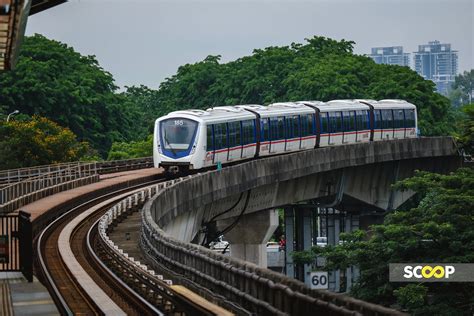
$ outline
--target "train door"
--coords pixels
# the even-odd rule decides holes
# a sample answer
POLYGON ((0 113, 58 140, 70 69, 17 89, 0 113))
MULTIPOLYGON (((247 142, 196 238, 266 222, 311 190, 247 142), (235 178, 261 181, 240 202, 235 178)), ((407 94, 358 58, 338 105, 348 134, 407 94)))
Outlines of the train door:
POLYGON ((267 118, 261 118, 260 121, 261 130, 260 131, 260 147, 259 156, 269 155, 270 151, 270 132, 269 119, 267 118))
POLYGON ((241 130, 241 123, 242 122, 239 121, 235 122, 231 122, 227 123, 228 125, 228 136, 229 142, 228 161, 237 160, 241 158, 242 157, 242 153, 241 130))
POLYGON ((355 120, 355 112, 353 111, 344 111, 343 113, 342 111, 343 119, 343 127, 344 131, 343 138, 343 143, 355 143, 357 134, 355 120))
POLYGON ((377 109, 374 109, 374 127, 373 125, 374 133, 374 140, 381 140, 382 138, 383 132, 383 128, 382 119, 381 110, 377 109))
POLYGON ((413 109, 405 109, 404 111, 405 117, 406 137, 409 138, 413 138, 417 136, 416 133, 416 123, 415 110, 413 109))
POLYGON ((320 141, 319 146, 321 147, 328 146, 330 142, 330 133, 328 117, 328 113, 326 112, 320 112, 320 141))
POLYGON ((341 110, 336 112, 328 112, 329 116, 330 138, 330 145, 338 145, 342 144, 343 138, 342 114, 341 110))
POLYGON ((312 114, 305 114, 300 116, 300 124, 301 138, 301 142, 300 149, 305 149, 314 148, 316 144, 316 141, 315 130, 313 126, 314 122, 314 115, 312 114))
POLYGON ((242 158, 250 158, 255 156, 256 150, 256 127, 255 120, 244 120, 246 121, 242 121, 242 158))
POLYGON ((285 144, 285 151, 292 151, 297 150, 300 148, 300 144, 301 138, 300 140, 299 123, 299 116, 297 115, 293 115, 295 116, 290 116, 285 118, 286 125, 285 132, 286 139, 285 144))
POLYGON ((393 109, 393 116, 394 138, 397 139, 405 138, 405 134, 404 117, 403 109, 393 109))
POLYGON ((394 128, 393 111, 390 109, 383 109, 382 111, 381 109, 382 117, 382 128, 383 126, 382 133, 382 139, 393 139, 394 137, 394 128))
POLYGON ((356 137, 356 142, 362 142, 369 141, 370 139, 369 117, 369 115, 368 111, 363 110, 359 110, 357 111, 356 112, 356 130, 357 128, 356 137))
POLYGON ((270 135, 271 139, 270 148, 270 153, 279 153, 284 152, 285 148, 285 118, 282 116, 278 117, 274 117, 270 118, 270 135))
POLYGON ((219 123, 214 125, 214 158, 213 162, 215 164, 219 162, 223 163, 227 162, 228 154, 228 150, 227 123, 219 123))
POLYGON ((205 157, 204 166, 209 166, 213 164, 214 158, 214 144, 213 129, 213 125, 208 124, 206 128, 206 153, 205 157))

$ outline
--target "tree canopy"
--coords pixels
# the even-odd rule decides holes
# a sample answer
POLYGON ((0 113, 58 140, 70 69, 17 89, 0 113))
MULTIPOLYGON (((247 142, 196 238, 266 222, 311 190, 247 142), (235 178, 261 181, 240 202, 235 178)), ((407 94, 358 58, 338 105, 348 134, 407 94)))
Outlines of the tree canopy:
POLYGON ((460 169, 448 175, 419 172, 413 177, 399 182, 395 188, 402 190, 412 190, 416 192, 412 207, 401 209, 387 215, 383 224, 371 226, 370 234, 360 230, 347 234, 342 234, 343 244, 324 248, 314 247, 311 252, 298 253, 295 257, 295 261, 311 263, 317 254, 326 257, 326 269, 331 270, 356 265, 360 267, 360 279, 352 290, 352 295, 362 299, 388 305, 396 304, 416 315, 471 315, 474 311, 474 285, 470 283, 422 283, 413 284, 389 282, 388 263, 474 263, 474 218, 472 212, 474 208, 474 169, 460 169))
POLYGON ((125 108, 123 98, 115 93, 116 88, 111 74, 101 68, 94 56, 83 56, 67 45, 37 34, 31 37, 25 37, 15 71, 0 73, 0 104, 6 106, 8 111, 18 110, 23 114, 45 116, 63 126, 67 126, 77 135, 79 139, 88 141, 102 153, 106 152, 113 141, 129 140, 133 134, 132 121, 125 108))
POLYGON ((253 54, 227 63, 220 63, 220 56, 209 56, 201 62, 181 66, 175 75, 167 79, 161 84, 159 89, 149 101, 157 106, 153 106, 155 117, 176 109, 197 108, 205 109, 213 106, 239 104, 266 104, 279 101, 315 100, 327 101, 333 99, 353 98, 374 99, 394 98, 407 100, 418 106, 421 132, 425 135, 439 135, 451 133, 453 129, 449 100, 436 92, 434 83, 424 79, 415 72, 406 67, 375 64, 370 58, 353 54, 352 50, 354 42, 342 40, 338 41, 322 37, 313 37, 304 44, 293 44, 289 46, 275 47, 254 50, 253 54))
POLYGON ((0 169, 8 169, 66 162, 77 161, 85 158, 92 153, 87 142, 78 142, 75 135, 68 129, 64 128, 44 117, 34 116, 30 121, 23 121, 11 120, 8 122, 0 121, 0 169))
POLYGON ((136 158, 149 157, 153 155, 153 135, 149 135, 147 139, 144 141, 120 142, 114 142, 109 152, 107 159, 110 160, 114 160, 129 159, 136 158))
POLYGON ((469 71, 465 71, 461 74, 457 75, 453 84, 449 96, 454 106, 466 105, 474 102, 474 68, 469 71))

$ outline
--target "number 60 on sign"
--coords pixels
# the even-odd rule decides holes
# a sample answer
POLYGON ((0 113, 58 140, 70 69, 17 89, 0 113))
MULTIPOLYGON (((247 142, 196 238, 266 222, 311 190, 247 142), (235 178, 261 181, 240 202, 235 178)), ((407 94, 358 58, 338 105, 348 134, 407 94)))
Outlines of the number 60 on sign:
POLYGON ((324 271, 316 271, 310 273, 310 284, 311 289, 328 289, 328 272, 324 271))

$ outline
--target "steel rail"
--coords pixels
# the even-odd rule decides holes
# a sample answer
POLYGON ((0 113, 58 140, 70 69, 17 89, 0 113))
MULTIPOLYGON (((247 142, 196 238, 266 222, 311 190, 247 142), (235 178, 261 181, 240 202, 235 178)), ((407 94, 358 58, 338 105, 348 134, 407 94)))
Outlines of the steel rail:
POLYGON ((62 214, 46 227, 40 234, 37 244, 37 248, 38 258, 40 265, 41 272, 46 278, 51 294, 57 305, 63 312, 69 315, 73 315, 72 311, 58 288, 56 282, 52 276, 46 264, 46 260, 44 259, 42 250, 44 247, 43 240, 48 238, 47 234, 51 234, 51 230, 68 216, 71 216, 71 214, 87 206, 87 205, 91 205, 107 198, 118 194, 121 192, 129 191, 145 185, 147 184, 140 184, 130 188, 120 189, 118 190, 93 199, 85 203, 79 205, 62 214))

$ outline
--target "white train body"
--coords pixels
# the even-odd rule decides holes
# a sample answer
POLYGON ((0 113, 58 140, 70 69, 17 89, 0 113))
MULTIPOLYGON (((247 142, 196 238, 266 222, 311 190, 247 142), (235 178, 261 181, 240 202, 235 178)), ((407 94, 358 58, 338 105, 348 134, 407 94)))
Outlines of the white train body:
POLYGON ((190 110, 173 112, 156 120, 155 125, 153 145, 155 167, 163 167, 173 172, 185 169, 198 169, 253 158, 328 146, 392 139, 416 137, 417 123, 416 106, 401 100, 335 100, 330 102, 310 101, 275 103, 268 106, 256 105, 242 105, 217 107, 206 110, 190 110))

